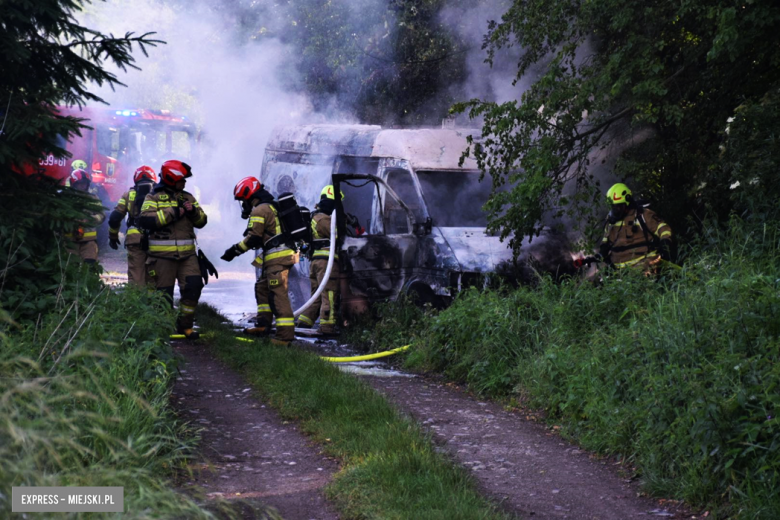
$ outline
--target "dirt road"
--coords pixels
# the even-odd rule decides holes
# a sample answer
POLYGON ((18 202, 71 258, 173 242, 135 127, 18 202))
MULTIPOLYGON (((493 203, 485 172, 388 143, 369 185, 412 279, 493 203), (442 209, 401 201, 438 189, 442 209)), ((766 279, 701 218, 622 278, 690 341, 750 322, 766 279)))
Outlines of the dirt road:
POLYGON ((174 349, 187 360, 181 375, 174 386, 172 403, 182 416, 203 428, 199 449, 202 459, 196 463, 194 478, 188 484, 204 487, 208 498, 243 499, 257 499, 266 505, 275 507, 286 520, 331 520, 339 517, 324 498, 322 490, 338 467, 336 462, 323 456, 297 429, 295 424, 282 421, 276 413, 256 398, 237 373, 218 362, 203 345, 177 342, 174 349))

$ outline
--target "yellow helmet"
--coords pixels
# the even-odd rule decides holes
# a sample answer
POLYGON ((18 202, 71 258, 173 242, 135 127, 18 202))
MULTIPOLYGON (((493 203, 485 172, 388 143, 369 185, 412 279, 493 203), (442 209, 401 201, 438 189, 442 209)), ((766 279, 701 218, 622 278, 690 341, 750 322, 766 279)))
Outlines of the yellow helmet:
MULTIPOLYGON (((322 189, 321 194, 321 198, 328 198, 335 201, 334 193, 334 189, 333 185, 327 185, 322 189)), ((340 197, 343 202, 344 199, 344 195, 343 191, 340 191, 340 197)))
POLYGON ((628 204, 630 199, 632 195, 632 191, 625 184, 621 183, 617 183, 610 188, 607 192, 606 196, 610 204, 628 204))
POLYGON ((84 170, 86 171, 88 166, 86 162, 82 160, 78 159, 73 161, 72 161, 71 165, 73 170, 84 170))

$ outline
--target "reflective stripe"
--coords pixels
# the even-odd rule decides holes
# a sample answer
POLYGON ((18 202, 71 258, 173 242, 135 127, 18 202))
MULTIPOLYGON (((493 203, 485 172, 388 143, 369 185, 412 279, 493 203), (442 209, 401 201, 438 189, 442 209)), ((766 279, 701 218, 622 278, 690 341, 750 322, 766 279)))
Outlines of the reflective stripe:
POLYGON ((181 314, 189 315, 190 314, 194 314, 196 309, 197 308, 189 306, 181 304, 180 303, 179 309, 181 314))
POLYGON ((241 250, 246 251, 248 250, 248 246, 243 242, 245 241, 240 241, 237 245, 241 250))
POLYGON ((294 327, 294 318, 277 318, 276 321, 276 326, 279 327, 285 327, 289 326, 294 327))
POLYGON ((151 209, 155 209, 155 211, 158 207, 158 206, 157 202, 152 200, 147 200, 143 203, 142 207, 142 211, 145 211, 151 209))
POLYGON ((259 304, 257 307, 257 313, 272 312, 269 304, 259 304))
POLYGON ((671 231, 664 231, 660 236, 659 238, 664 238, 666 236, 670 236, 672 235, 671 231))
POLYGON ((313 321, 306 316, 304 315, 300 315, 299 317, 299 321, 304 323, 308 325, 313 325, 314 323, 313 321))
POLYGON ((321 318, 321 325, 335 325, 334 304, 334 291, 328 291, 329 310, 328 312, 327 319, 323 320, 321 318))
POLYGON ((83 233, 82 238, 94 238, 97 236, 97 232, 95 231, 88 231, 83 233))
POLYGON ((630 260, 626 262, 614 264, 614 267, 619 268, 629 267, 634 265, 648 258, 653 257, 657 257, 658 255, 657 251, 652 251, 640 257, 630 260))
POLYGON ((149 252, 176 252, 181 253, 193 251, 193 253, 196 249, 194 245, 188 246, 155 246, 149 245, 149 252))
POLYGON ((149 240, 149 252, 175 252, 177 253, 194 252, 196 248, 194 240, 149 240))
POLYGON ((134 227, 129 227, 126 234, 128 235, 141 234, 141 231, 138 229, 134 227))
POLYGON ((160 225, 164 225, 166 222, 166 218, 162 210, 158 210, 157 213, 158 220, 160 224, 160 225))
POLYGON ((266 222, 265 221, 264 217, 256 216, 249 218, 249 227, 251 227, 254 223, 258 223, 258 222, 263 224, 266 222))
POLYGON ((172 245, 195 245, 195 239, 186 239, 184 240, 150 240, 149 243, 151 245, 161 245, 165 246, 172 245))
POLYGON ((118 202, 118 205, 126 205, 126 200, 124 198, 120 198, 118 202))
POLYGON ((206 217, 205 213, 200 212, 199 217, 193 224, 193 225, 197 226, 201 225, 206 222, 206 217))
MULTIPOLYGON (((327 259, 329 256, 329 251, 327 250, 318 250, 313 253, 313 258, 323 258, 327 259)), ((334 257, 335 260, 338 260, 338 254, 335 254, 334 257)))
POLYGON ((276 209, 273 205, 269 205, 275 217, 275 225, 276 223, 275 235, 280 235, 282 232, 280 221, 278 215, 278 213, 276 209))
POLYGON ((119 228, 115 228, 109 227, 109 233, 114 234, 114 235, 118 234, 120 229, 119 228))
POLYGON ((289 249, 285 249, 285 250, 278 252, 264 255, 264 261, 269 261, 287 256, 292 256, 296 253, 289 249))

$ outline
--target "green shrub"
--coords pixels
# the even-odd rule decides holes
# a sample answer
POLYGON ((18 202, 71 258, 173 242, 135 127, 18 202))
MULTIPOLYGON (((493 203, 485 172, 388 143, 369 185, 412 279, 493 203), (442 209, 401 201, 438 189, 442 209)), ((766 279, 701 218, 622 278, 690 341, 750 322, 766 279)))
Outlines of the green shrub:
POLYGON ((169 489, 166 477, 181 466, 191 448, 193 435, 173 414, 167 403, 175 365, 170 347, 164 339, 172 328, 173 316, 168 303, 156 293, 130 287, 117 294, 98 284, 74 284, 69 290, 78 296, 68 304, 58 303, 60 310, 43 316, 39 322, 20 327, 6 319, 0 339, 0 443, 0 516, 10 516, 11 486, 124 486, 126 517, 192 518, 212 516, 191 500, 169 489))
POLYGON ((779 470, 780 466, 780 306, 780 232, 775 228, 750 229, 735 221, 727 234, 710 233, 689 256, 685 268, 660 281, 632 272, 606 275, 599 286, 578 279, 557 283, 543 278, 537 287, 511 291, 465 292, 446 310, 428 320, 408 361, 414 367, 438 370, 486 395, 516 397, 547 410, 550 420, 564 423, 564 431, 589 449, 622 455, 637 466, 651 492, 685 499, 695 504, 731 503, 732 511, 748 518, 780 518, 779 470))

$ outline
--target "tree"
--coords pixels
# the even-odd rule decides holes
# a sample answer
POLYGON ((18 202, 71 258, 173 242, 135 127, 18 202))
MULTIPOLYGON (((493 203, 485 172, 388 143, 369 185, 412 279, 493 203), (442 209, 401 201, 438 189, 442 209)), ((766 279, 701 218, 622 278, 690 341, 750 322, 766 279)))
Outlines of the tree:
POLYGON ((79 25, 72 15, 88 2, 81 0, 39 0, 32 2, 0 2, 0 120, 0 162, 5 174, 8 168, 36 161, 49 152, 60 158, 66 153, 62 145, 64 139, 85 127, 79 118, 59 116, 53 109, 58 105, 83 105, 88 102, 99 102, 103 100, 89 90, 93 83, 99 86, 106 84, 112 87, 122 85, 116 75, 106 69, 105 64, 112 64, 122 70, 136 67, 132 51, 134 43, 145 55, 148 47, 162 42, 149 38, 153 33, 138 35, 127 33, 123 38, 104 34, 79 25))
POLYGON ((454 100, 447 91, 448 86, 463 79, 465 73, 464 44, 438 17, 447 2, 443 0, 384 0, 334 1, 307 0, 288 3, 284 30, 266 35, 279 37, 299 51, 298 69, 302 74, 306 90, 312 96, 316 109, 325 110, 335 99, 337 108, 354 114, 361 122, 377 124, 428 124, 440 122, 454 100))
POLYGON ((455 110, 485 119, 481 138, 473 141, 468 151, 497 186, 509 183, 512 189, 494 194, 488 204, 491 226, 505 237, 515 233, 512 245, 518 251, 523 237, 538 234, 549 219, 568 214, 584 221, 591 216, 603 189, 591 172, 591 161, 609 146, 620 142, 620 153, 613 172, 619 177, 631 180, 644 194, 661 202, 661 212, 678 227, 693 210, 706 204, 721 210, 720 217, 730 212, 728 186, 713 186, 728 120, 740 105, 761 99, 780 83, 780 5, 771 0, 675 2, 671 0, 622 1, 612 0, 515 0, 500 22, 492 24, 484 44, 490 61, 501 48, 518 45, 525 51, 519 63, 516 82, 536 76, 518 102, 498 104, 475 99, 455 106, 455 110))
POLYGON ((146 47, 160 42, 149 38, 151 33, 138 36, 128 33, 123 37, 102 34, 79 25, 72 15, 85 4, 79 0, 37 0, 33 2, 0 2, 0 157, 0 308, 5 307, 15 320, 34 319, 57 303, 66 292, 84 290, 86 283, 97 283, 95 272, 86 273, 89 279, 78 284, 66 284, 75 274, 75 262, 67 263, 62 246, 62 234, 74 229, 100 207, 83 193, 17 174, 25 164, 35 163, 46 154, 65 156, 64 141, 85 126, 81 119, 61 116, 56 111, 56 105, 82 105, 89 101, 100 102, 100 98, 88 90, 94 84, 122 85, 115 75, 103 67, 110 63, 122 70, 135 66, 131 52, 135 44, 145 53, 146 47))

